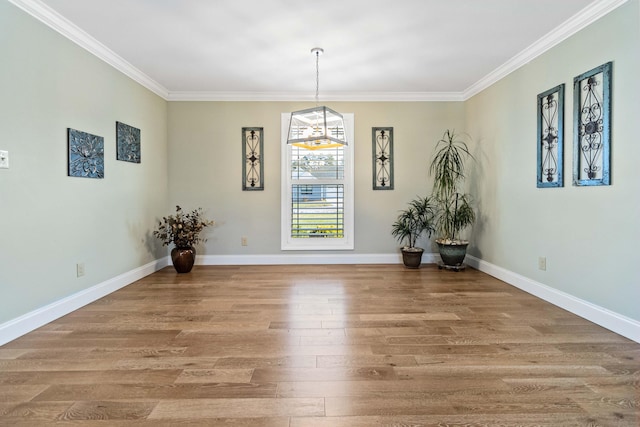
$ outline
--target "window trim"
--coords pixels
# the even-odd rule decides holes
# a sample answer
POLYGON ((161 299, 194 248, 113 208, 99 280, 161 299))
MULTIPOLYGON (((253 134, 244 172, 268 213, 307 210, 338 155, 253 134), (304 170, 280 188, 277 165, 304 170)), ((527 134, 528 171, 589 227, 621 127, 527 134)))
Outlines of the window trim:
POLYGON ((286 143, 291 113, 282 113, 281 118, 281 250, 354 250, 354 185, 355 181, 354 166, 354 113, 343 114, 345 125, 345 134, 348 144, 344 149, 344 178, 342 183, 344 187, 344 218, 344 238, 318 239, 291 238, 291 226, 292 182, 290 164, 291 166, 291 146, 286 143))

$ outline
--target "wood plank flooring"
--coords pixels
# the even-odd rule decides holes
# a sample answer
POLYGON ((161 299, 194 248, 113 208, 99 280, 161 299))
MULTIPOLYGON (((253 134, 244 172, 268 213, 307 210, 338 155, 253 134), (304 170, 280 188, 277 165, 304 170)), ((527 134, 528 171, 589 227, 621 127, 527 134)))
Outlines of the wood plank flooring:
POLYGON ((399 265, 326 265, 318 266, 197 266, 190 274, 178 275, 168 267, 0 348, 0 426, 201 426, 254 427, 489 426, 640 426, 640 344, 635 343, 473 269, 455 273, 429 265, 410 271, 399 265))

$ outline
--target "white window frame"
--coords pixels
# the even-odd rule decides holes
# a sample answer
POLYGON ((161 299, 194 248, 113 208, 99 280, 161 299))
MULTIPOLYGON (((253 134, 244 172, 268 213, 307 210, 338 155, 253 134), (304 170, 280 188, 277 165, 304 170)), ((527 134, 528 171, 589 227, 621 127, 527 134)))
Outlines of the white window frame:
POLYGON ((345 125, 345 134, 348 144, 344 149, 344 177, 343 181, 344 213, 343 219, 344 227, 344 238, 336 238, 315 239, 307 238, 291 238, 292 179, 291 166, 291 146, 286 143, 291 113, 282 113, 281 118, 281 250, 354 250, 354 113, 343 114, 345 125))

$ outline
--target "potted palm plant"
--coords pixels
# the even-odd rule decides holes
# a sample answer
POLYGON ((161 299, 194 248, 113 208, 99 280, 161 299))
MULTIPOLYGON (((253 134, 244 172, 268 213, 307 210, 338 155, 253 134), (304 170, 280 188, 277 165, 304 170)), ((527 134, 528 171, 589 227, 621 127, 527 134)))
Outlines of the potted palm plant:
POLYGON ((469 241, 461 239, 460 233, 467 227, 473 224, 475 220, 475 213, 471 205, 471 196, 463 192, 463 186, 465 178, 465 162, 469 159, 474 160, 466 144, 454 131, 446 130, 442 138, 436 144, 434 156, 430 165, 429 173, 434 177, 432 196, 435 204, 436 218, 436 228, 438 237, 436 241, 443 264, 442 267, 458 270, 464 268, 463 263, 469 241))
POLYGON ((416 246, 418 239, 425 233, 429 238, 434 230, 434 210, 431 197, 419 197, 410 202, 408 207, 400 213, 398 217, 392 226, 392 235, 397 238, 401 245, 406 240, 406 245, 401 249, 403 258, 404 265, 408 268, 419 268, 421 264, 422 256, 424 249, 416 246))

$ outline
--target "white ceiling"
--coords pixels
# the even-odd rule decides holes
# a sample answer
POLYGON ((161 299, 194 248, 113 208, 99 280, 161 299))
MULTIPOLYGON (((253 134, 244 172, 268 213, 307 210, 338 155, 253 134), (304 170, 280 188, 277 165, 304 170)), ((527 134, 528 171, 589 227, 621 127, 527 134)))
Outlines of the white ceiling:
POLYGON ((320 57, 320 99, 397 99, 408 100, 431 99, 464 99, 502 77, 626 1, 618 0, 327 0, 320 2, 305 0, 9 0, 167 99, 312 99, 315 94, 315 56, 310 53, 311 47, 322 47, 326 53, 320 57))

